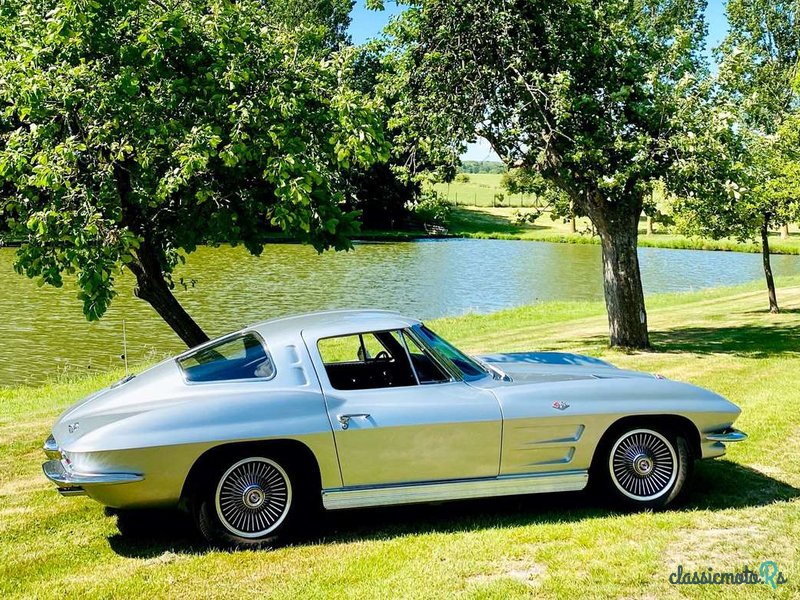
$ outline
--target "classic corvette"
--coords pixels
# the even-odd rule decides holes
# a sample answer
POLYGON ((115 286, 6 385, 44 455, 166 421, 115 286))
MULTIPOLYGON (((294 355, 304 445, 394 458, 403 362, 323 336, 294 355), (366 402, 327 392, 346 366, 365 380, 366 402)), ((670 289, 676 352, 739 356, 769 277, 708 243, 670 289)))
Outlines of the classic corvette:
POLYGON ((601 493, 631 507, 662 508, 674 500, 682 490, 694 460, 724 455, 726 442, 740 441, 747 436, 731 427, 741 410, 723 397, 699 387, 643 373, 619 369, 599 359, 557 352, 514 353, 472 357, 458 350, 419 321, 386 310, 328 311, 271 320, 204 344, 85 398, 61 414, 44 446, 44 472, 64 496, 84 494, 121 512, 148 507, 183 507, 191 512, 202 535, 216 543, 238 545, 272 544, 287 537, 318 507, 330 510, 495 496, 581 490, 590 484, 601 493))

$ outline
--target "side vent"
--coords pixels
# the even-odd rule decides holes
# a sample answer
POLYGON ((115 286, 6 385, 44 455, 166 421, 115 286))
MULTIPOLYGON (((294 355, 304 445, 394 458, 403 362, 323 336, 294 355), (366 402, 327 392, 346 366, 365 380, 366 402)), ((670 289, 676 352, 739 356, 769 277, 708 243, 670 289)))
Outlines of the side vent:
POLYGON ((309 381, 296 346, 292 345, 288 345, 286 349, 288 361, 290 365, 292 376, 296 385, 301 386, 307 386, 309 381))

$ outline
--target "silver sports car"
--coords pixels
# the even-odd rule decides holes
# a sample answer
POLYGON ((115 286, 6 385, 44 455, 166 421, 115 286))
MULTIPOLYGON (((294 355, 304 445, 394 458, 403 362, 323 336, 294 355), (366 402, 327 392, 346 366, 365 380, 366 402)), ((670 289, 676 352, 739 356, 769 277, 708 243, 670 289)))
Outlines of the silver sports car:
POLYGON ((741 411, 725 398, 702 388, 643 373, 621 370, 595 358, 555 352, 514 353, 472 357, 458 350, 420 322, 389 311, 361 310, 324 312, 267 321, 204 344, 83 399, 60 416, 44 446, 44 472, 64 496, 84 494, 121 512, 146 507, 183 507, 191 512, 203 536, 216 543, 238 545, 272 544, 286 537, 318 507, 330 510, 507 495, 582 490, 588 484, 626 505, 644 508, 663 508, 680 494, 694 459, 721 457, 727 443, 747 438, 731 426, 741 411))

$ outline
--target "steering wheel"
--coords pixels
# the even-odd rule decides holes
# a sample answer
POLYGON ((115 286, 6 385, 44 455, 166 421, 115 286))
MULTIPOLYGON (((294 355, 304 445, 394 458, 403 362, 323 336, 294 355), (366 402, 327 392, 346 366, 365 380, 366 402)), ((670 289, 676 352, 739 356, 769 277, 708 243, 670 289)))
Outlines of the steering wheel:
POLYGON ((391 357, 386 350, 383 350, 376 354, 374 358, 375 361, 383 360, 384 361, 390 361, 391 357))

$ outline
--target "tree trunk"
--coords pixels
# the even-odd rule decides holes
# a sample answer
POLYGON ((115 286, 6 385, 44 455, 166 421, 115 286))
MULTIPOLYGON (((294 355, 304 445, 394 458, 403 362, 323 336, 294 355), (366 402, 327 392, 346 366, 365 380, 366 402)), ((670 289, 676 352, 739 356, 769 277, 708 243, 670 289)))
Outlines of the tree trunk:
POLYGON ((209 341, 208 337, 176 299, 165 279, 162 265, 163 257, 160 250, 154 247, 147 233, 148 221, 131 199, 132 188, 130 170, 133 164, 129 161, 125 163, 114 163, 114 174, 122 208, 123 222, 132 231, 144 238, 136 252, 135 260, 127 265, 138 280, 133 292, 136 296, 148 302, 189 348, 209 341))
POLYGON ((651 216, 647 216, 646 225, 646 231, 647 235, 654 235, 653 219, 651 216))
POLYGON ((136 296, 148 302, 162 318, 181 339, 190 348, 206 342, 210 339, 178 301, 173 294, 164 277, 157 254, 145 240, 136 252, 136 260, 128 266, 136 277, 137 283, 134 290, 136 296))
POLYGON ((780 236, 782 240, 785 240, 789 238, 789 227, 788 223, 784 223, 781 227, 780 232, 780 236))
POLYGON ((762 253, 763 263, 769 298, 769 309, 770 313, 778 313, 779 309, 774 280, 771 267, 769 241, 768 237, 769 233, 769 216, 765 214, 761 229, 762 253))
POLYGON ((641 202, 634 202, 613 206, 602 200, 591 208, 590 214, 600 236, 603 262, 604 289, 610 332, 610 342, 612 346, 645 349, 649 348, 649 341, 645 303, 638 259, 637 248, 639 219, 641 214, 641 202))
POLYGON ((574 202, 570 202, 570 213, 569 230, 571 234, 576 234, 577 232, 576 216, 574 210, 574 202))

